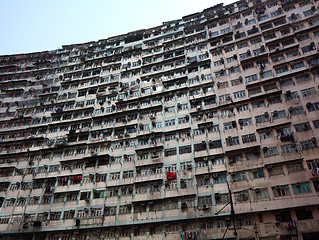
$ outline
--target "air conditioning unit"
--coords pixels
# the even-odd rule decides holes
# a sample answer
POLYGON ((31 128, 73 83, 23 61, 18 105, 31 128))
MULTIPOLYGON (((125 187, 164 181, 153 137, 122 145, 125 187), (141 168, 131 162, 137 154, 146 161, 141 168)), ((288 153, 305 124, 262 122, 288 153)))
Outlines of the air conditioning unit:
POLYGON ((266 166, 268 170, 271 170, 273 166, 271 165, 273 164, 270 164, 266 166))
POLYGON ((202 210, 206 210, 209 209, 209 206, 205 204, 204 204, 198 209, 202 210))
POLYGON ((91 156, 97 156, 97 151, 91 151, 91 156))

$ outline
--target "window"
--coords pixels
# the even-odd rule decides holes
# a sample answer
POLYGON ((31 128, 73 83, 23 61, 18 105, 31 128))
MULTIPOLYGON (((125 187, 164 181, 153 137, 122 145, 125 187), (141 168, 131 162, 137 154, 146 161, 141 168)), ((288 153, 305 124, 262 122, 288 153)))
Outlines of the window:
POLYGON ((206 161, 197 161, 196 164, 196 168, 204 168, 208 167, 208 162, 206 161))
POLYGON ((312 149, 317 147, 317 143, 316 138, 311 139, 313 140, 309 140, 300 142, 300 144, 302 148, 302 150, 307 150, 312 149))
POLYGON ((243 128, 243 126, 247 126, 252 125, 252 119, 251 118, 247 118, 245 119, 239 119, 239 123, 243 128))
POLYGON ((284 59, 285 59, 283 54, 281 54, 271 57, 272 61, 275 62, 280 61, 284 59))
POLYGON ((242 160, 242 155, 241 154, 237 154, 235 155, 229 156, 228 159, 229 157, 229 162, 232 163, 237 162, 241 162, 242 160))
POLYGON ((299 51, 298 50, 294 50, 286 53, 287 58, 293 57, 299 55, 299 51))
POLYGON ((219 60, 220 61, 215 61, 214 64, 215 67, 223 65, 221 64, 223 63, 219 60))
POLYGON ((217 140, 213 141, 210 141, 209 143, 209 147, 210 149, 221 148, 222 147, 221 140, 217 140))
POLYGON ((289 38, 291 39, 282 42, 283 47, 285 47, 294 43, 295 43, 295 42, 294 38, 289 38))
POLYGON ((50 220, 54 220, 52 221, 57 220, 55 221, 60 220, 61 214, 61 212, 50 212, 50 220))
POLYGON ((276 34, 274 33, 270 33, 272 34, 269 34, 265 36, 264 37, 264 38, 266 41, 271 39, 276 38, 276 34))
POLYGON ((230 63, 236 60, 235 59, 234 57, 229 57, 231 58, 226 58, 227 62, 228 63, 230 63))
POLYGON ((252 19, 245 21, 245 24, 248 25, 255 24, 256 22, 256 20, 255 19, 252 19))
POLYGON ((317 103, 311 103, 310 107, 307 107, 309 112, 310 112, 314 111, 319 110, 319 102, 315 102, 317 103))
POLYGON ((248 90, 248 95, 251 96, 262 92, 261 88, 259 87, 255 87, 257 88, 252 88, 248 90))
POLYGON ((217 31, 213 32, 210 32, 211 39, 212 38, 216 36, 219 36, 219 32, 217 31))
POLYGON ((10 217, 1 217, 0 220, 0 224, 8 224, 10 219, 10 217))
POLYGON ((293 13, 292 12, 291 16, 288 17, 289 22, 290 21, 293 21, 298 19, 302 17, 300 15, 298 12, 297 14, 293 13))
POLYGON ((262 38, 258 38, 251 40, 251 44, 253 45, 263 41, 260 39, 262 38))
POLYGON ((200 186, 206 186, 210 184, 210 179, 206 177, 201 177, 197 178, 197 185, 200 186))
POLYGON ((284 110, 280 110, 282 111, 276 111, 272 112, 272 116, 273 120, 280 119, 280 118, 284 118, 288 115, 286 115, 286 111, 284 110))
POLYGON ((220 89, 228 88, 229 85, 227 81, 225 82, 219 82, 217 83, 217 87, 220 89))
POLYGON ((260 116, 255 116, 256 124, 260 123, 267 122, 271 119, 269 119, 269 114, 267 113, 268 114, 258 115, 260 116))
POLYGON ((230 94, 226 94, 224 95, 220 95, 219 98, 219 102, 224 102, 230 100, 230 94))
POLYGON ((319 120, 315 120, 314 122, 313 120, 313 124, 316 129, 319 128, 319 120))
POLYGON ((305 66, 304 62, 299 62, 297 63, 291 64, 292 71, 293 70, 295 70, 299 68, 305 67, 305 66))
POLYGON ((240 72, 240 67, 239 66, 237 67, 231 67, 229 70, 229 75, 239 72, 240 72))
POLYGON ((65 211, 63 215, 63 219, 65 220, 68 219, 73 219, 75 215, 75 212, 71 210, 72 211, 65 211))
POLYGON ((285 79, 280 81, 280 86, 283 87, 291 85, 294 85, 294 81, 291 79, 285 79))
POLYGON ((312 182, 314 183, 313 184, 316 192, 319 192, 319 181, 317 180, 312 182))
POLYGON ((221 50, 217 50, 213 52, 212 54, 213 56, 217 56, 223 53, 222 52, 221 50))
POLYGON ((314 87, 312 87, 310 88, 304 89, 300 91, 302 96, 303 97, 307 97, 313 95, 317 93, 314 87))
POLYGON ((259 134, 260 140, 269 139, 267 138, 272 138, 273 136, 273 131, 269 130, 270 131, 260 132, 259 134))
POLYGON ((248 111, 249 109, 249 105, 247 104, 243 105, 242 105, 237 108, 238 113, 239 112, 248 111))
MULTIPOLYGON (((273 75, 273 74, 272 70, 268 70, 270 71, 266 71, 264 72, 260 75, 262 79, 265 78, 274 76, 273 75)), ((277 85, 275 84, 270 84, 273 85, 277 85)), ((268 91, 268 90, 264 89, 267 91, 268 91)), ((271 88, 274 89, 276 88, 271 88)), ((268 89, 270 90, 272 89, 268 89)), ((277 89, 277 86, 276 87, 277 89)))
POLYGON ((216 204, 225 204, 229 203, 229 194, 215 194, 215 198, 216 204))
POLYGON ((279 74, 289 71, 288 66, 289 65, 286 65, 280 68, 275 69, 277 75, 278 74, 279 74))
POLYGON ((239 49, 243 48, 248 46, 248 43, 246 42, 244 42, 237 45, 238 50, 239 49))
POLYGON ((254 180, 253 179, 263 178, 265 177, 264 170, 262 169, 255 169, 253 170, 249 173, 250 177, 250 179, 254 180))
POLYGON ((214 177, 214 182, 213 180, 214 184, 217 184, 226 183, 226 179, 227 179, 225 174, 220 174, 216 177, 214 177))
POLYGON ((311 3, 311 1, 309 0, 305 0, 301 2, 300 1, 299 5, 301 8, 311 3))
POLYGON ((233 182, 238 182, 247 180, 246 176, 246 172, 239 172, 235 173, 232 173, 232 178, 233 182))
POLYGON ((198 205, 199 207, 203 207, 204 205, 209 206, 213 205, 212 204, 212 197, 210 194, 209 196, 199 197, 198 198, 198 205))
POLYGON ((309 75, 305 73, 304 75, 296 77, 296 81, 297 83, 301 83, 312 79, 310 77, 309 75))
POLYGON ((309 46, 302 47, 303 54, 304 53, 305 53, 309 52, 316 49, 314 49, 314 48, 309 45, 309 46))
POLYGON ((239 202, 248 201, 249 199, 249 191, 247 190, 243 190, 245 191, 237 192, 233 195, 235 195, 235 201, 239 202))
POLYGON ((187 118, 185 117, 181 117, 183 118, 178 118, 178 124, 184 124, 188 122, 187 118))
POLYGON ((219 32, 221 32, 221 34, 229 33, 231 31, 230 27, 223 29, 219 32))
POLYGON ((230 47, 226 47, 225 50, 226 53, 230 52, 236 49, 235 48, 234 46, 228 46, 230 47))
POLYGON ((283 154, 288 153, 292 153, 297 152, 296 145, 294 144, 284 144, 286 145, 281 145, 281 149, 283 154))
POLYGON ((202 151, 207 150, 207 146, 205 140, 204 142, 197 144, 194 145, 195 152, 196 151, 202 151))
POLYGON ((276 211, 275 216, 276 221, 281 222, 287 222, 292 221, 291 214, 290 215, 290 210, 285 210, 287 211, 276 211))
POLYGON ((272 187, 272 192, 273 190, 274 197, 289 196, 290 194, 289 186, 287 185, 280 185, 282 186, 278 186, 272 187))
POLYGON ((242 53, 244 54, 239 54, 241 60, 245 59, 246 58, 250 56, 246 53, 242 53))
POLYGON ((261 101, 254 102, 253 101, 252 106, 255 110, 255 108, 265 107, 265 103, 264 100, 259 100, 261 101))
POLYGON ((303 171, 305 170, 302 162, 295 162, 297 163, 293 163, 287 164, 287 167, 288 173, 299 172, 299 171, 303 171))
POLYGON ((292 187, 294 194, 311 193, 312 192, 310 187, 310 183, 308 182, 304 182, 306 183, 300 183, 292 184, 292 187))
POLYGON ((242 82, 243 84, 242 79, 237 79, 235 80, 231 80, 231 84, 232 86, 236 86, 242 84, 242 82))
POLYGON ((313 217, 311 209, 307 208, 303 208, 299 209, 295 209, 296 214, 297 218, 297 220, 300 220, 313 219, 313 217))
POLYGON ((260 16, 259 19, 261 21, 265 20, 269 18, 269 15, 267 14, 260 16))
POLYGON ((269 197, 269 193, 267 188, 258 188, 254 190, 253 191, 254 198, 257 200, 270 198, 269 197))
POLYGON ((166 149, 165 152, 165 157, 173 156, 177 154, 176 149, 177 148, 169 148, 171 149, 166 149))
POLYGON ((183 146, 185 147, 180 147, 179 149, 179 153, 180 155, 183 154, 191 153, 192 151, 191 150, 191 146, 183 146))
POLYGON ((256 136, 253 132, 253 134, 243 135, 242 137, 242 141, 243 143, 247 143, 256 141, 256 136))
POLYGON ((246 94, 245 91, 241 91, 233 93, 234 95, 234 99, 243 98, 247 95, 246 94))
POLYGON ((263 51, 260 47, 260 49, 253 50, 254 56, 256 56, 264 52, 264 49, 263 51))
POLYGON ((227 146, 229 146, 238 145, 239 143, 239 137, 233 137, 229 136, 231 137, 226 138, 226 142, 227 146))
POLYGON ((302 106, 298 106, 300 107, 289 108, 289 113, 290 111, 291 116, 295 116, 300 114, 304 114, 305 112, 303 107, 302 106))
POLYGON ((175 124, 175 119, 170 119, 172 120, 165 120, 165 127, 174 126, 175 124))
POLYGON ((246 83, 247 83, 258 80, 258 78, 256 74, 252 75, 245 77, 246 83))
POLYGON ((265 147, 267 148, 263 148, 265 158, 266 157, 267 157, 279 155, 279 153, 277 147, 265 147))
POLYGON ((224 130, 228 130, 236 128, 236 123, 237 122, 234 121, 230 122, 224 123, 224 130))
POLYGON ((306 130, 311 130, 311 127, 309 122, 306 122, 302 123, 294 125, 295 128, 297 132, 308 131, 306 130))
POLYGON ((247 160, 255 160, 260 158, 260 152, 258 151, 254 152, 249 152, 245 153, 246 159, 247 160))

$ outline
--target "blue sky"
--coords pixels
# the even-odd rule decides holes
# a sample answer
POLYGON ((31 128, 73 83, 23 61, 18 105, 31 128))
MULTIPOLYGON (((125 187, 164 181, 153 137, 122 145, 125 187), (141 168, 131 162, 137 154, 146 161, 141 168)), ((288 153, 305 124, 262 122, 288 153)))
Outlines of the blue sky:
POLYGON ((137 30, 144 29, 160 25, 164 22, 181 18, 186 15, 201 11, 206 8, 222 2, 226 5, 235 1, 228 0, 224 1, 200 0, 161 0, 157 1, 141 0, 116 0, 112 1, 106 0, 54 0, 50 1, 38 0, 0 0, 0 19, 1 23, 0 28, 1 32, 0 39, 0 55, 34 52, 57 49, 64 45, 94 41, 137 30))

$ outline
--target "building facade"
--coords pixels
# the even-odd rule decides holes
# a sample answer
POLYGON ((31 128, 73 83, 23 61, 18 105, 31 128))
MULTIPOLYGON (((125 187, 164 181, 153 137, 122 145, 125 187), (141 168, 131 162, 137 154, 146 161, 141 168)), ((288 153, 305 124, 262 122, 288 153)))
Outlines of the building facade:
POLYGON ((27 54, 0 56, 0 140, 0 239, 60 240, 109 239, 137 240, 148 239, 249 239, 272 240, 319 239, 319 153, 318 149, 319 125, 319 42, 319 15, 317 2, 309 0, 256 1, 241 1, 225 6, 219 4, 203 11, 154 27, 94 42, 64 46, 59 50, 27 54))

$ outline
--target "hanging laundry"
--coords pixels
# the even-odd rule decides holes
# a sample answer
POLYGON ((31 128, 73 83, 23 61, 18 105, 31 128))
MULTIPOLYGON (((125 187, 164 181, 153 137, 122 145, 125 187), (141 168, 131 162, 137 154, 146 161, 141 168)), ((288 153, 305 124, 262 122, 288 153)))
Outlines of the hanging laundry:
POLYGON ((176 172, 167 172, 166 175, 167 182, 168 181, 172 180, 177 179, 177 175, 176 172))
POLYGON ((313 176, 319 175, 319 168, 315 168, 313 172, 312 173, 313 176))

